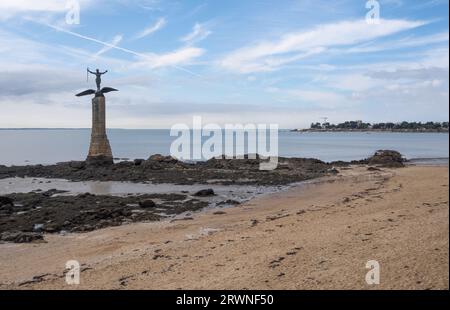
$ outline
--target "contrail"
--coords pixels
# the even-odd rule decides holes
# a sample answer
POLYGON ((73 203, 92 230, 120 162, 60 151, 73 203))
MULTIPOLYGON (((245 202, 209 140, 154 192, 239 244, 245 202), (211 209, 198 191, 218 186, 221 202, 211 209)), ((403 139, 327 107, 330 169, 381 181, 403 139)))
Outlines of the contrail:
MULTIPOLYGON (((42 23, 35 20, 29 19, 31 21, 44 25, 60 32, 66 33, 79 38, 93 42, 106 46, 110 48, 122 51, 126 53, 134 55, 143 58, 149 58, 149 56, 157 56, 157 54, 151 53, 145 54, 133 51, 129 49, 123 48, 114 44, 106 42, 74 32, 63 28, 58 26, 53 25, 46 23, 42 23)), ((175 65, 169 65, 178 70, 183 71, 197 77, 201 77, 201 76, 185 68, 175 65)))
MULTIPOLYGON (((101 55, 112 49, 112 48, 108 46, 104 46, 102 49, 95 54, 94 54, 92 58, 95 59, 101 55)), ((116 46, 122 41, 122 35, 116 35, 113 39, 111 44, 112 44, 116 46)))

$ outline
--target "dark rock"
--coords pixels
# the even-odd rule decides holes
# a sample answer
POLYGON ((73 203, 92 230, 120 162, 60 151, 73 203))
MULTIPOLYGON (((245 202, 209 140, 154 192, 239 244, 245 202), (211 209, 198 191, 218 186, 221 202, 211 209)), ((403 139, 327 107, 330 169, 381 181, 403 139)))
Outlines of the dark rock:
POLYGON ((329 170, 329 173, 334 174, 338 174, 339 172, 340 171, 335 168, 333 168, 329 170))
POLYGON ((186 185, 193 184, 207 184, 209 180, 215 179, 217 184, 228 185, 234 184, 257 185, 284 185, 324 176, 333 166, 316 159, 300 158, 287 158, 279 157, 279 167, 273 171, 261 171, 259 164, 263 159, 235 159, 213 159, 203 162, 188 163, 179 161, 171 156, 153 155, 147 160, 134 162, 124 161, 113 164, 111 158, 89 158, 84 164, 79 162, 67 162, 54 165, 45 165, 14 166, 12 167, 0 166, 0 178, 15 177, 54 178, 75 181, 115 181, 146 182, 151 180, 152 183, 173 183, 186 185))
POLYGON ((44 240, 43 235, 37 233, 25 232, 3 232, 0 236, 0 240, 5 242, 24 243, 28 243, 38 241, 42 241, 44 240))
POLYGON ((133 161, 135 166, 139 166, 146 160, 142 159, 136 159, 133 161))
POLYGON ((218 203, 218 205, 239 205, 240 203, 240 202, 235 200, 229 199, 218 203))
POLYGON ((82 161, 71 161, 73 162, 69 162, 69 166, 74 169, 80 170, 85 168, 86 166, 86 162, 82 161))
POLYGON ((203 197, 207 197, 216 195, 215 194, 215 193, 213 189, 205 189, 201 190, 195 193, 194 196, 203 197))
POLYGON ((164 156, 160 154, 156 154, 149 157, 148 161, 153 161, 163 163, 176 163, 179 161, 171 156, 164 156))
POLYGON ((369 171, 381 171, 381 169, 371 166, 366 169, 369 171))
POLYGON ((13 200, 11 198, 3 196, 0 196, 0 207, 7 205, 13 205, 13 200))
POLYGON ((154 208, 156 207, 156 203, 152 200, 148 199, 146 200, 144 200, 139 202, 139 206, 142 208, 154 208))
POLYGON ((404 162, 406 161, 399 152, 391 150, 378 150, 373 156, 368 158, 367 160, 367 164, 372 165, 377 165, 391 168, 404 167, 404 162))
POLYGON ((91 156, 86 159, 86 164, 87 166, 96 167, 106 167, 110 166, 114 164, 113 158, 105 156, 91 156))
POLYGON ((45 197, 50 197, 56 194, 60 194, 68 192, 68 191, 53 189, 51 189, 47 191, 42 193, 42 195, 47 196, 45 197))
POLYGON ((350 163, 349 162, 341 161, 334 161, 329 164, 336 167, 348 167, 350 163))

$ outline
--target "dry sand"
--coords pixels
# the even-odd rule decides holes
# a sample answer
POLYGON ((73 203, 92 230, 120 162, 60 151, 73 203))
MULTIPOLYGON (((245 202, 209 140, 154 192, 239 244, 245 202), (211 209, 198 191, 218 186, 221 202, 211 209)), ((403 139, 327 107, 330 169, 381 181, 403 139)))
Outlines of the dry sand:
POLYGON ((134 224, 104 229, 84 234, 71 234, 66 236, 46 235, 47 244, 0 244, 0 289, 198 289, 449 289, 449 238, 448 167, 413 166, 402 169, 384 169, 380 171, 367 171, 366 167, 354 167, 349 170, 342 170, 340 175, 316 181, 309 185, 296 187, 284 192, 255 199, 241 206, 219 210, 211 210, 195 215, 193 219, 184 221, 134 224), (67 285, 63 274, 67 260, 77 259, 82 265, 81 284, 77 286, 67 285), (380 264, 381 284, 369 286, 365 281, 367 260, 377 260, 380 264))

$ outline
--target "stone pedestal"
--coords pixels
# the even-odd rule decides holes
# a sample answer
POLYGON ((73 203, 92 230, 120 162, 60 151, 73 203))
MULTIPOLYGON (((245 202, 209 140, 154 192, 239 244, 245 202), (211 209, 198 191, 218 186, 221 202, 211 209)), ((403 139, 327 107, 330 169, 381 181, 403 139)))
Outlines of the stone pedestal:
POLYGON ((91 139, 90 144, 89 153, 86 160, 88 164, 102 165, 109 164, 113 164, 113 158, 111 149, 109 141, 106 134, 105 109, 105 96, 97 96, 92 99, 92 124, 91 139))

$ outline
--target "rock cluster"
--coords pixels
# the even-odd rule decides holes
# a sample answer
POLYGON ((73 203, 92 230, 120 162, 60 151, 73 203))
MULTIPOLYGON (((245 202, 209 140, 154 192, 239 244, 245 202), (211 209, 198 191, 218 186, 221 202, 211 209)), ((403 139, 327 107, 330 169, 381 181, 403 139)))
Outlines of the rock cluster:
POLYGON ((398 151, 388 150, 378 150, 375 154, 367 159, 367 164, 372 165, 383 166, 381 167, 395 168, 404 167, 404 162, 406 161, 398 151))

